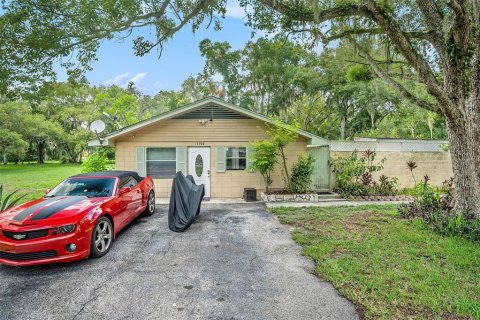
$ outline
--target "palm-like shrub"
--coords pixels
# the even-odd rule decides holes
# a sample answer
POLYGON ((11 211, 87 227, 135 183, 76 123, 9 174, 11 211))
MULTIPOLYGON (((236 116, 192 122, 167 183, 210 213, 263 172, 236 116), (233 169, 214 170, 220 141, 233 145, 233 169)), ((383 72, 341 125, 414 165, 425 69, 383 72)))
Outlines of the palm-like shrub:
POLYGON ((273 171, 275 166, 277 162, 277 154, 278 154, 276 145, 272 142, 268 140, 263 140, 252 143, 253 154, 250 157, 250 164, 247 170, 251 172, 258 171, 263 177, 265 185, 265 189, 267 193, 269 193, 271 184, 273 183, 272 176, 273 171))
POLYGON ((0 212, 4 211, 7 209, 12 207, 26 195, 22 195, 14 197, 14 195, 19 191, 17 190, 7 195, 3 199, 3 185, 0 185, 0 212))
POLYGON ((290 182, 288 188, 290 192, 297 193, 307 193, 311 191, 312 187, 312 176, 314 169, 314 165, 315 159, 311 155, 307 156, 300 154, 297 162, 293 164, 291 172, 290 182))

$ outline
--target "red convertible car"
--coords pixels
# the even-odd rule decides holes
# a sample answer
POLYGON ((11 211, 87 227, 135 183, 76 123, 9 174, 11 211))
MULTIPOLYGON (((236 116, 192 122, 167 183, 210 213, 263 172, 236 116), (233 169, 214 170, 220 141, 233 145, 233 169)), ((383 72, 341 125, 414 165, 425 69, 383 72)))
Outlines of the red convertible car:
POLYGON ((105 171, 73 176, 67 179, 50 191, 42 198, 11 208, 0 213, 0 263, 15 266, 22 266, 73 261, 91 257, 101 257, 108 252, 117 233, 136 217, 142 213, 152 215, 155 210, 155 204, 154 183, 150 177, 141 178, 136 172, 124 171, 105 171))

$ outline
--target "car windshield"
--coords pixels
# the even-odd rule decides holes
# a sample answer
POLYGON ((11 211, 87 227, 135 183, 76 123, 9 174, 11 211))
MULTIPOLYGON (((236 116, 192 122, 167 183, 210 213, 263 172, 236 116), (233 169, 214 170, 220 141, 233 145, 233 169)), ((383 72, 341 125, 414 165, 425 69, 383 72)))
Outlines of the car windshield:
POLYGON ((111 196, 113 193, 115 182, 115 178, 69 178, 48 193, 45 197, 70 196, 104 197, 111 196))

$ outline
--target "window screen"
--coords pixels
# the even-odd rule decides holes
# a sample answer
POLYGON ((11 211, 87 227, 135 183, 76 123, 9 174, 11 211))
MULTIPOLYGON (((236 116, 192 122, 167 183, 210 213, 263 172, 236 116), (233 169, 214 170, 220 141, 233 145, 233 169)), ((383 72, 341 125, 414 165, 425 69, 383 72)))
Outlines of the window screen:
POLYGON ((176 148, 147 148, 146 153, 146 168, 147 176, 154 178, 169 178, 174 176, 176 172, 176 148))
POLYGON ((246 167, 246 148, 244 147, 230 147, 226 148, 226 156, 227 170, 244 170, 246 167))

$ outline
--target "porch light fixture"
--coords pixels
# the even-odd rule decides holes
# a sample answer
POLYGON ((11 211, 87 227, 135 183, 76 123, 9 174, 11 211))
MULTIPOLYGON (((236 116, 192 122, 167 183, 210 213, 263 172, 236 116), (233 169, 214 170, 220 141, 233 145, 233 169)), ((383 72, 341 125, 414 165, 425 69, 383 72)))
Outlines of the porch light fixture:
POLYGON ((200 119, 198 120, 199 124, 204 125, 210 121, 213 121, 209 119, 200 119))

